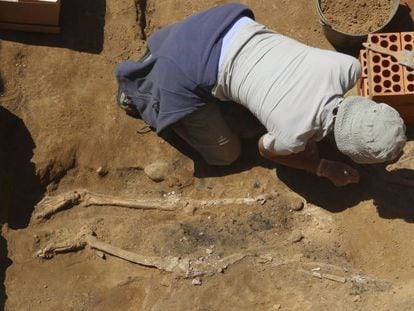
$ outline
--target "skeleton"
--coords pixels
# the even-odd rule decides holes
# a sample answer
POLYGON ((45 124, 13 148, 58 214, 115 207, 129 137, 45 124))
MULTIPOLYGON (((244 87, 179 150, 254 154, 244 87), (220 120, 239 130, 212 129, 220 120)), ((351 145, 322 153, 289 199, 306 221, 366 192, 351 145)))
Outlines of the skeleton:
MULTIPOLYGON (((88 247, 133 263, 144 266, 156 268, 164 271, 171 272, 183 277, 188 278, 204 275, 211 275, 219 271, 223 271, 229 266, 238 262, 248 256, 255 255, 256 249, 250 249, 240 253, 233 254, 218 260, 207 259, 203 261, 177 257, 149 257, 131 252, 98 240, 90 228, 84 227, 75 238, 58 243, 48 245, 39 251, 36 255, 41 258, 48 259, 53 258, 56 254, 82 250, 88 247)), ((268 200, 278 195, 276 192, 255 197, 202 200, 197 200, 189 198, 182 198, 174 196, 163 199, 142 200, 138 199, 127 199, 90 192, 87 190, 81 189, 54 196, 48 196, 38 203, 32 217, 33 221, 41 221, 49 218, 61 211, 78 205, 86 207, 91 206, 110 206, 145 210, 178 211, 188 206, 203 207, 222 205, 242 205, 263 204, 268 200)), ((381 174, 381 179, 388 183, 411 187, 414 186, 414 181, 389 174, 381 174)), ((368 173, 378 176, 378 170, 365 168, 368 173)))
MULTIPOLYGON (((98 240, 91 228, 85 225, 74 238, 58 243, 50 244, 37 252, 37 256, 41 258, 48 259, 52 258, 57 254, 82 250, 88 247, 122 259, 139 265, 156 268, 164 271, 171 272, 183 277, 187 278, 204 275, 211 275, 219 271, 223 271, 229 266, 252 254, 251 250, 247 252, 233 254, 223 258, 214 260, 208 259, 201 261, 188 258, 174 257, 149 257, 131 252, 98 240)), ((136 209, 150 210, 153 209, 164 211, 175 211, 183 208, 189 205, 201 207, 220 205, 232 205, 263 204, 269 199, 277 195, 277 193, 269 194, 251 198, 233 198, 206 200, 198 200, 175 197, 165 199, 151 200, 127 199, 104 195, 90 192, 86 190, 77 190, 55 196, 48 196, 38 203, 32 217, 34 221, 39 221, 49 218, 60 211, 79 205, 86 207, 91 206, 112 206, 136 209)))

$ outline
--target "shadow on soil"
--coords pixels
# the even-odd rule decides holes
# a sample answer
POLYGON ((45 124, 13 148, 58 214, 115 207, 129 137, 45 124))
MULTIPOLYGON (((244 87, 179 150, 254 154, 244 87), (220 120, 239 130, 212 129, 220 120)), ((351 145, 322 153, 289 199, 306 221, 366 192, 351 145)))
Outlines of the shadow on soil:
POLYGON ((0 95, 4 93, 5 89, 4 82, 1 72, 0 74, 0 95))
POLYGON ((221 107, 224 119, 234 133, 238 133, 242 136, 250 137, 241 139, 241 152, 239 157, 235 162, 230 165, 222 166, 213 166, 208 164, 200 155, 200 154, 191 147, 182 139, 171 130, 167 132, 162 136, 168 143, 194 161, 194 176, 199 178, 216 177, 239 173, 250 169, 256 166, 260 166, 270 168, 274 167, 273 163, 261 157, 259 153, 257 143, 259 138, 266 130, 260 123, 248 110, 237 104, 229 102, 223 102, 221 107), (244 134, 240 134, 243 130, 244 134))
POLYGON ((106 6, 105 0, 72 0, 68 1, 62 1, 61 14, 60 20, 61 30, 61 34, 48 34, 13 31, 0 31, 0 39, 34 45, 49 46, 67 48, 78 51, 99 54, 103 49, 106 6))
MULTIPOLYGON (((44 192, 39 179, 36 175, 35 167, 31 160, 35 145, 29 132, 22 120, 0 105, 0 209, 0 225, 7 222, 10 228, 17 229, 26 227, 28 225, 33 207, 40 199, 44 192)), ((5 276, 5 272, 11 262, 7 257, 7 241, 0 235, 0 309, 5 304, 6 297, 4 285, 5 276)))
POLYGON ((11 265, 11 261, 7 258, 7 241, 0 234, 0 310, 4 310, 5 303, 7 298, 5 286, 5 274, 7 267, 11 265))
POLYGON ((406 32, 413 31, 414 29, 414 22, 411 16, 411 9, 408 5, 407 3, 400 5, 395 16, 386 28, 384 28, 383 32, 406 32))
MULTIPOLYGON (((355 165, 338 153, 340 151, 329 149, 326 145, 322 145, 322 154, 325 158, 347 162, 352 166, 359 170, 361 177, 359 185, 352 185, 344 187, 336 187, 327 180, 300 171, 287 168, 279 165, 276 173, 279 179, 285 183, 288 187, 302 196, 309 202, 319 206, 331 212, 339 212, 352 207, 365 200, 373 200, 380 217, 388 219, 402 219, 408 222, 414 222, 414 211, 411 206, 414 206, 414 192, 412 188, 414 186, 414 170, 404 169, 396 170, 392 172, 387 172, 384 165, 355 165), (405 185, 400 185, 391 181, 396 176, 408 180, 413 186, 405 185)), ((414 140, 414 128, 410 127, 407 133, 409 140, 414 140)))

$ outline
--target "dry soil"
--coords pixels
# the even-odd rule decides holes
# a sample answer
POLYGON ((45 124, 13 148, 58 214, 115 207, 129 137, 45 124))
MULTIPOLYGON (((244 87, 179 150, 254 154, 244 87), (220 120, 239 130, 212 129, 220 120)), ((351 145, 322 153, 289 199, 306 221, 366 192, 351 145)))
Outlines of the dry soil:
POLYGON ((352 1, 346 0, 320 0, 322 11, 329 23, 333 28, 346 33, 353 34, 367 34, 378 30, 387 22, 390 17, 392 10, 392 0, 356 0, 352 1))

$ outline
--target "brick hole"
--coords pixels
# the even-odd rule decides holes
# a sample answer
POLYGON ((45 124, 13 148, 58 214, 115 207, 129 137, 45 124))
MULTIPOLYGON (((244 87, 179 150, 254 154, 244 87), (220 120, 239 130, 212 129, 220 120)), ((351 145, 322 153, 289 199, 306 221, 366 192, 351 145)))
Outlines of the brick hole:
POLYGON ((380 73, 381 71, 381 67, 378 65, 374 66, 373 69, 374 73, 380 73))
POLYGON ((371 42, 374 43, 378 43, 379 41, 379 40, 378 36, 372 36, 371 38, 371 42))
POLYGON ((382 89, 383 88, 379 85, 377 85, 374 87, 374 91, 377 93, 381 93, 382 89))
POLYGON ((413 45, 411 44, 407 44, 407 46, 406 44, 404 48, 407 50, 412 51, 413 49, 413 45))
POLYGON ((412 40, 412 36, 409 34, 405 34, 404 37, 404 41, 409 42, 413 41, 412 40))
POLYGON ((389 38, 390 41, 392 42, 396 42, 398 39, 399 38, 395 35, 391 35, 389 38))
POLYGON ((382 58, 378 55, 374 55, 372 59, 374 63, 379 63, 381 59, 382 58))
POLYGON ((400 92, 401 90, 401 86, 399 85, 394 85, 392 88, 394 92, 400 92))
POLYGON ((384 67, 388 67, 390 65, 390 61, 388 60, 383 60, 382 63, 383 68, 384 67))
POLYGON ((392 78, 393 81, 397 83, 401 80, 401 77, 398 75, 393 75, 392 78))
POLYGON ((409 84, 407 88, 409 90, 407 91, 413 92, 414 90, 414 85, 413 84, 409 84))
POLYGON ((386 89, 382 92, 385 93, 392 93, 392 90, 390 89, 386 89))
POLYGON ((380 46, 384 48, 387 48, 389 45, 388 41, 384 40, 383 39, 380 43, 380 46))
POLYGON ((386 88, 387 88, 391 87, 392 84, 390 80, 386 80, 383 82, 383 86, 386 88))
POLYGON ((391 73, 389 70, 384 70, 382 74, 383 76, 387 78, 390 77, 391 73))
POLYGON ((389 49, 393 51, 398 51, 398 46, 394 44, 390 46, 389 49))
POLYGON ((380 83, 381 81, 382 80, 380 75, 375 75, 373 79, 374 82, 376 83, 380 83))
POLYGON ((414 80, 414 75, 413 74, 409 74, 407 77, 407 79, 409 82, 413 82, 414 80))
POLYGON ((393 66, 392 64, 391 70, 394 72, 398 72, 399 70, 399 65, 395 64, 393 66))

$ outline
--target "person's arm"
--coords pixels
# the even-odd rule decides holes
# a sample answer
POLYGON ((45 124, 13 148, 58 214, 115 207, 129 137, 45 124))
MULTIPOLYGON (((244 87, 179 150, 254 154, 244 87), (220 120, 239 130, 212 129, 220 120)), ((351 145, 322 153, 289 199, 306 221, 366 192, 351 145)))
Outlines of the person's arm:
POLYGON ((288 155, 279 155, 269 150, 265 149, 263 142, 263 135, 259 140, 258 145, 260 154, 265 158, 283 165, 294 168, 304 170, 312 174, 328 178, 331 182, 337 186, 344 186, 351 183, 359 183, 359 172, 344 163, 319 158, 318 148, 314 142, 307 143, 305 151, 288 155))

